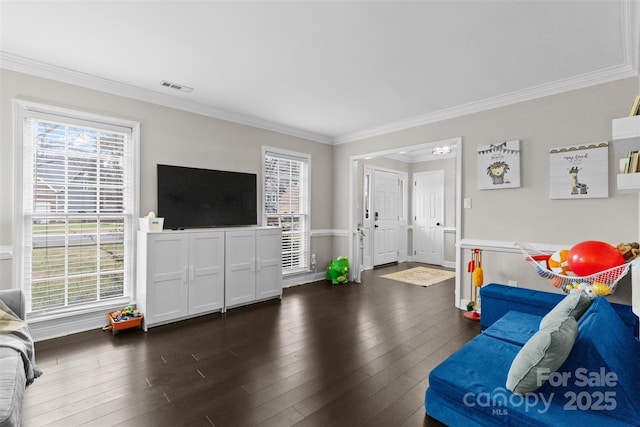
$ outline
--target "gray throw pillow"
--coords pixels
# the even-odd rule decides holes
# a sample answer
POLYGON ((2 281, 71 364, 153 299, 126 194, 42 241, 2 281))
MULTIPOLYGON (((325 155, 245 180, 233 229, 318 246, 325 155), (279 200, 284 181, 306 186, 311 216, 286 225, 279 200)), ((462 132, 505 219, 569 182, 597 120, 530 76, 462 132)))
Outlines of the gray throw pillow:
POLYGON ((573 292, 565 297, 548 313, 543 317, 540 323, 539 329, 542 329, 555 320, 570 316, 574 317, 576 321, 579 319, 590 306, 592 302, 591 298, 581 292, 573 292))
POLYGON ((576 340, 578 329, 576 320, 571 315, 563 318, 550 321, 546 327, 540 330, 529 339, 514 358, 507 376, 506 388, 516 394, 523 395, 534 391, 543 385, 549 374, 557 370, 567 358, 576 340))

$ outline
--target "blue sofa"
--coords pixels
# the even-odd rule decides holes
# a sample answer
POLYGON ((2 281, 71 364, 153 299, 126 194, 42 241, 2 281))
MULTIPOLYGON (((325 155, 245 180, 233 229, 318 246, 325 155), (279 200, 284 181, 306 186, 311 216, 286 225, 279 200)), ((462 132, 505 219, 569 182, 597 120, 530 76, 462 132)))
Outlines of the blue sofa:
POLYGON ((481 288, 482 313, 481 318, 481 333, 431 371, 425 398, 425 408, 428 415, 450 426, 486 426, 507 425, 530 426, 640 426, 640 343, 637 338, 638 320, 628 306, 609 303, 604 297, 596 297, 577 323, 577 337, 567 358, 539 389, 524 395, 515 394, 506 389, 507 377, 512 363, 519 351, 538 330, 541 319, 562 299, 562 295, 492 284, 481 288))

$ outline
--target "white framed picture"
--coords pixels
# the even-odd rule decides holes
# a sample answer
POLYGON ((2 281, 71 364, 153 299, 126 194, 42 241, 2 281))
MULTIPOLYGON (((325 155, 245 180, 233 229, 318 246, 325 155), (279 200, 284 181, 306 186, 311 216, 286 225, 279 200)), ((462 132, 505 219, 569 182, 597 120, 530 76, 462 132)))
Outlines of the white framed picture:
POLYGON ((479 146, 477 151, 478 155, 478 168, 477 173, 478 189, 482 190, 512 188, 520 187, 520 140, 512 140, 496 144, 479 146))
POLYGON ((608 142, 598 142, 600 143, 583 144, 550 149, 550 199, 556 199, 608 198, 608 142))

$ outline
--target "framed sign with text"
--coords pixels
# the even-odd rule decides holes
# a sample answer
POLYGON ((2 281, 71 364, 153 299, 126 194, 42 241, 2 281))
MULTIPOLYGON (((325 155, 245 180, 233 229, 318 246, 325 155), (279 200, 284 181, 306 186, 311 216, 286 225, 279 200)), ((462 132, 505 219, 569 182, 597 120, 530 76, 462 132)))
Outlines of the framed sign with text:
POLYGON ((608 142, 594 143, 556 148, 550 149, 550 199, 558 199, 601 198, 608 198, 608 142))

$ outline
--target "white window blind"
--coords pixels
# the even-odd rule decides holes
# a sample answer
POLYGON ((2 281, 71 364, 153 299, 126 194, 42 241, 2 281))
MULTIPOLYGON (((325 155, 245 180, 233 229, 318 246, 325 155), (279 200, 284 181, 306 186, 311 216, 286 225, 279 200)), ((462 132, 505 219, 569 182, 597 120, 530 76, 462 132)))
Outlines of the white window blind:
POLYGON ((129 296, 132 277, 134 219, 137 214, 135 207, 134 150, 131 128, 26 110, 23 115, 22 144, 22 172, 23 192, 22 199, 23 287, 26 292, 31 313, 87 307, 87 305, 129 296))
POLYGON ((282 252, 283 274, 288 274, 307 270, 308 262, 309 233, 308 228, 308 208, 309 204, 308 195, 308 158, 295 156, 266 150, 264 160, 264 216, 266 225, 281 227, 283 231, 282 252))

